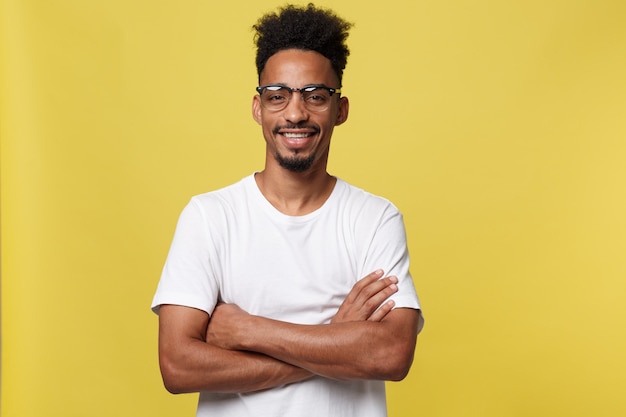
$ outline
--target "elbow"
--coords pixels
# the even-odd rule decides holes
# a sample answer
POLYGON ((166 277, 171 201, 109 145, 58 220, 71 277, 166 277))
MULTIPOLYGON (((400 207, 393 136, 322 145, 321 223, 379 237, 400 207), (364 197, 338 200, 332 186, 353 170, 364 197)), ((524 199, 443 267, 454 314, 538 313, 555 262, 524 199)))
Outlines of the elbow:
POLYGON ((406 346, 396 346, 385 350, 380 358, 373 363, 372 374, 376 376, 376 379, 396 382, 404 379, 408 374, 412 366, 414 355, 414 344, 410 344, 406 346))
POLYGON ((172 394, 181 394, 189 392, 185 390, 184 389, 180 384, 179 384, 175 381, 164 376, 163 375, 163 380, 164 386, 167 391, 172 394))
POLYGON ((164 386, 169 393, 172 394, 182 394, 187 392, 183 390, 176 385, 173 384, 169 382, 164 379, 164 386))
POLYGON ((160 367, 162 379, 165 389, 172 394, 182 394, 192 392, 185 384, 185 378, 182 371, 172 361, 165 358, 161 358, 160 363, 160 367))
POLYGON ((366 372, 365 379, 371 379, 397 382, 403 380, 408 375, 412 361, 402 361, 393 359, 395 360, 388 360, 383 363, 380 363, 376 365, 371 365, 370 369, 366 372))
POLYGON ((389 381, 400 381, 407 377, 413 362, 417 340, 417 336, 419 332, 420 312, 416 310, 403 309, 395 314, 402 314, 402 325, 395 327, 391 334, 385 337, 384 348, 379 352, 381 356, 376 362, 382 366, 381 373, 382 379, 389 381), (394 340, 390 344, 388 340, 394 340))
POLYGON ((402 356, 391 361, 387 367, 384 379, 388 381, 392 381, 397 382, 405 379, 409 372, 413 361, 413 356, 412 354, 408 356, 402 356))
POLYGON ((410 370, 412 361, 411 361, 406 364, 403 364, 390 369, 388 374, 386 378, 387 381, 392 381, 396 382, 401 381, 406 378, 410 370))
POLYGON ((166 370, 162 365, 161 370, 162 380, 165 388, 169 393, 174 394, 180 394, 185 393, 184 387, 180 383, 174 372, 171 370, 166 370))

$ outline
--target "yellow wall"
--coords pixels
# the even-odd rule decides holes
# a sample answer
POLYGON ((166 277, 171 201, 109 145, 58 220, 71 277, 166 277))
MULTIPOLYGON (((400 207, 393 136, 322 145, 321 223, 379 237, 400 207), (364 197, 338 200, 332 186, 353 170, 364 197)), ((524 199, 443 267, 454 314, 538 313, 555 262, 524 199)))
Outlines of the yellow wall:
MULTIPOLYGON (((626 4, 623 0, 471 1, 326 1, 356 25, 350 39, 351 53, 343 89, 352 102, 349 122, 336 130, 330 167, 332 173, 394 201, 405 214, 414 273, 427 318, 412 372, 405 382, 389 384, 390 417, 626 416, 626 307, 626 4)), ((2 417, 117 417, 193 415, 195 396, 171 396, 161 386, 156 357, 156 319, 149 306, 180 210, 191 195, 226 185, 262 167, 264 142, 248 111, 255 84, 251 26, 259 15, 283 2, 251 1, 4 0, 0 4, 0 97, 2 256, 2 417)))

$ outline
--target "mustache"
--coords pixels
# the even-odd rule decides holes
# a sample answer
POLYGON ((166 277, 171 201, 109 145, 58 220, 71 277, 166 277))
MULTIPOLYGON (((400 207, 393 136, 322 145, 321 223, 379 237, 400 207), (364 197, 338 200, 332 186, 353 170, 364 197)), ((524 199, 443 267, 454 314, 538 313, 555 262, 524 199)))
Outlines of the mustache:
POLYGON ((314 131, 315 133, 319 133, 321 129, 317 126, 304 123, 299 123, 297 124, 287 124, 278 126, 273 129, 273 133, 275 134, 279 133, 280 130, 287 129, 305 129, 314 131))

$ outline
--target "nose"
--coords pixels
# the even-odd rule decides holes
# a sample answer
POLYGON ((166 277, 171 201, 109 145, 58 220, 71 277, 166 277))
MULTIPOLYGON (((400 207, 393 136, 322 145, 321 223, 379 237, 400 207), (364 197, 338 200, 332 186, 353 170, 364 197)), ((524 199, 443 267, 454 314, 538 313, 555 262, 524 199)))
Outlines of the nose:
POLYGON ((309 114, 304 105, 304 101, 302 100, 302 96, 300 92, 295 91, 292 94, 291 98, 283 111, 285 119, 290 122, 296 124, 300 122, 308 120, 309 114))

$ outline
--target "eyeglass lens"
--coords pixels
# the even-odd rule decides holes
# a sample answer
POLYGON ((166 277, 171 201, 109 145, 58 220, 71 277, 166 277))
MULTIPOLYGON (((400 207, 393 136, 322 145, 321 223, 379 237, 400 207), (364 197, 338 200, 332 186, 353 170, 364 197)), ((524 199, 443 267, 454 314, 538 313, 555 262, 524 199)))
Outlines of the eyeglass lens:
MULTIPOLYGON (((325 110, 329 107, 331 96, 331 92, 322 87, 311 87, 298 90, 306 108, 312 111, 321 111, 325 110)), ((263 89, 261 96, 262 104, 269 110, 281 110, 286 107, 293 94, 292 90, 286 87, 276 86, 270 86, 263 89)))

